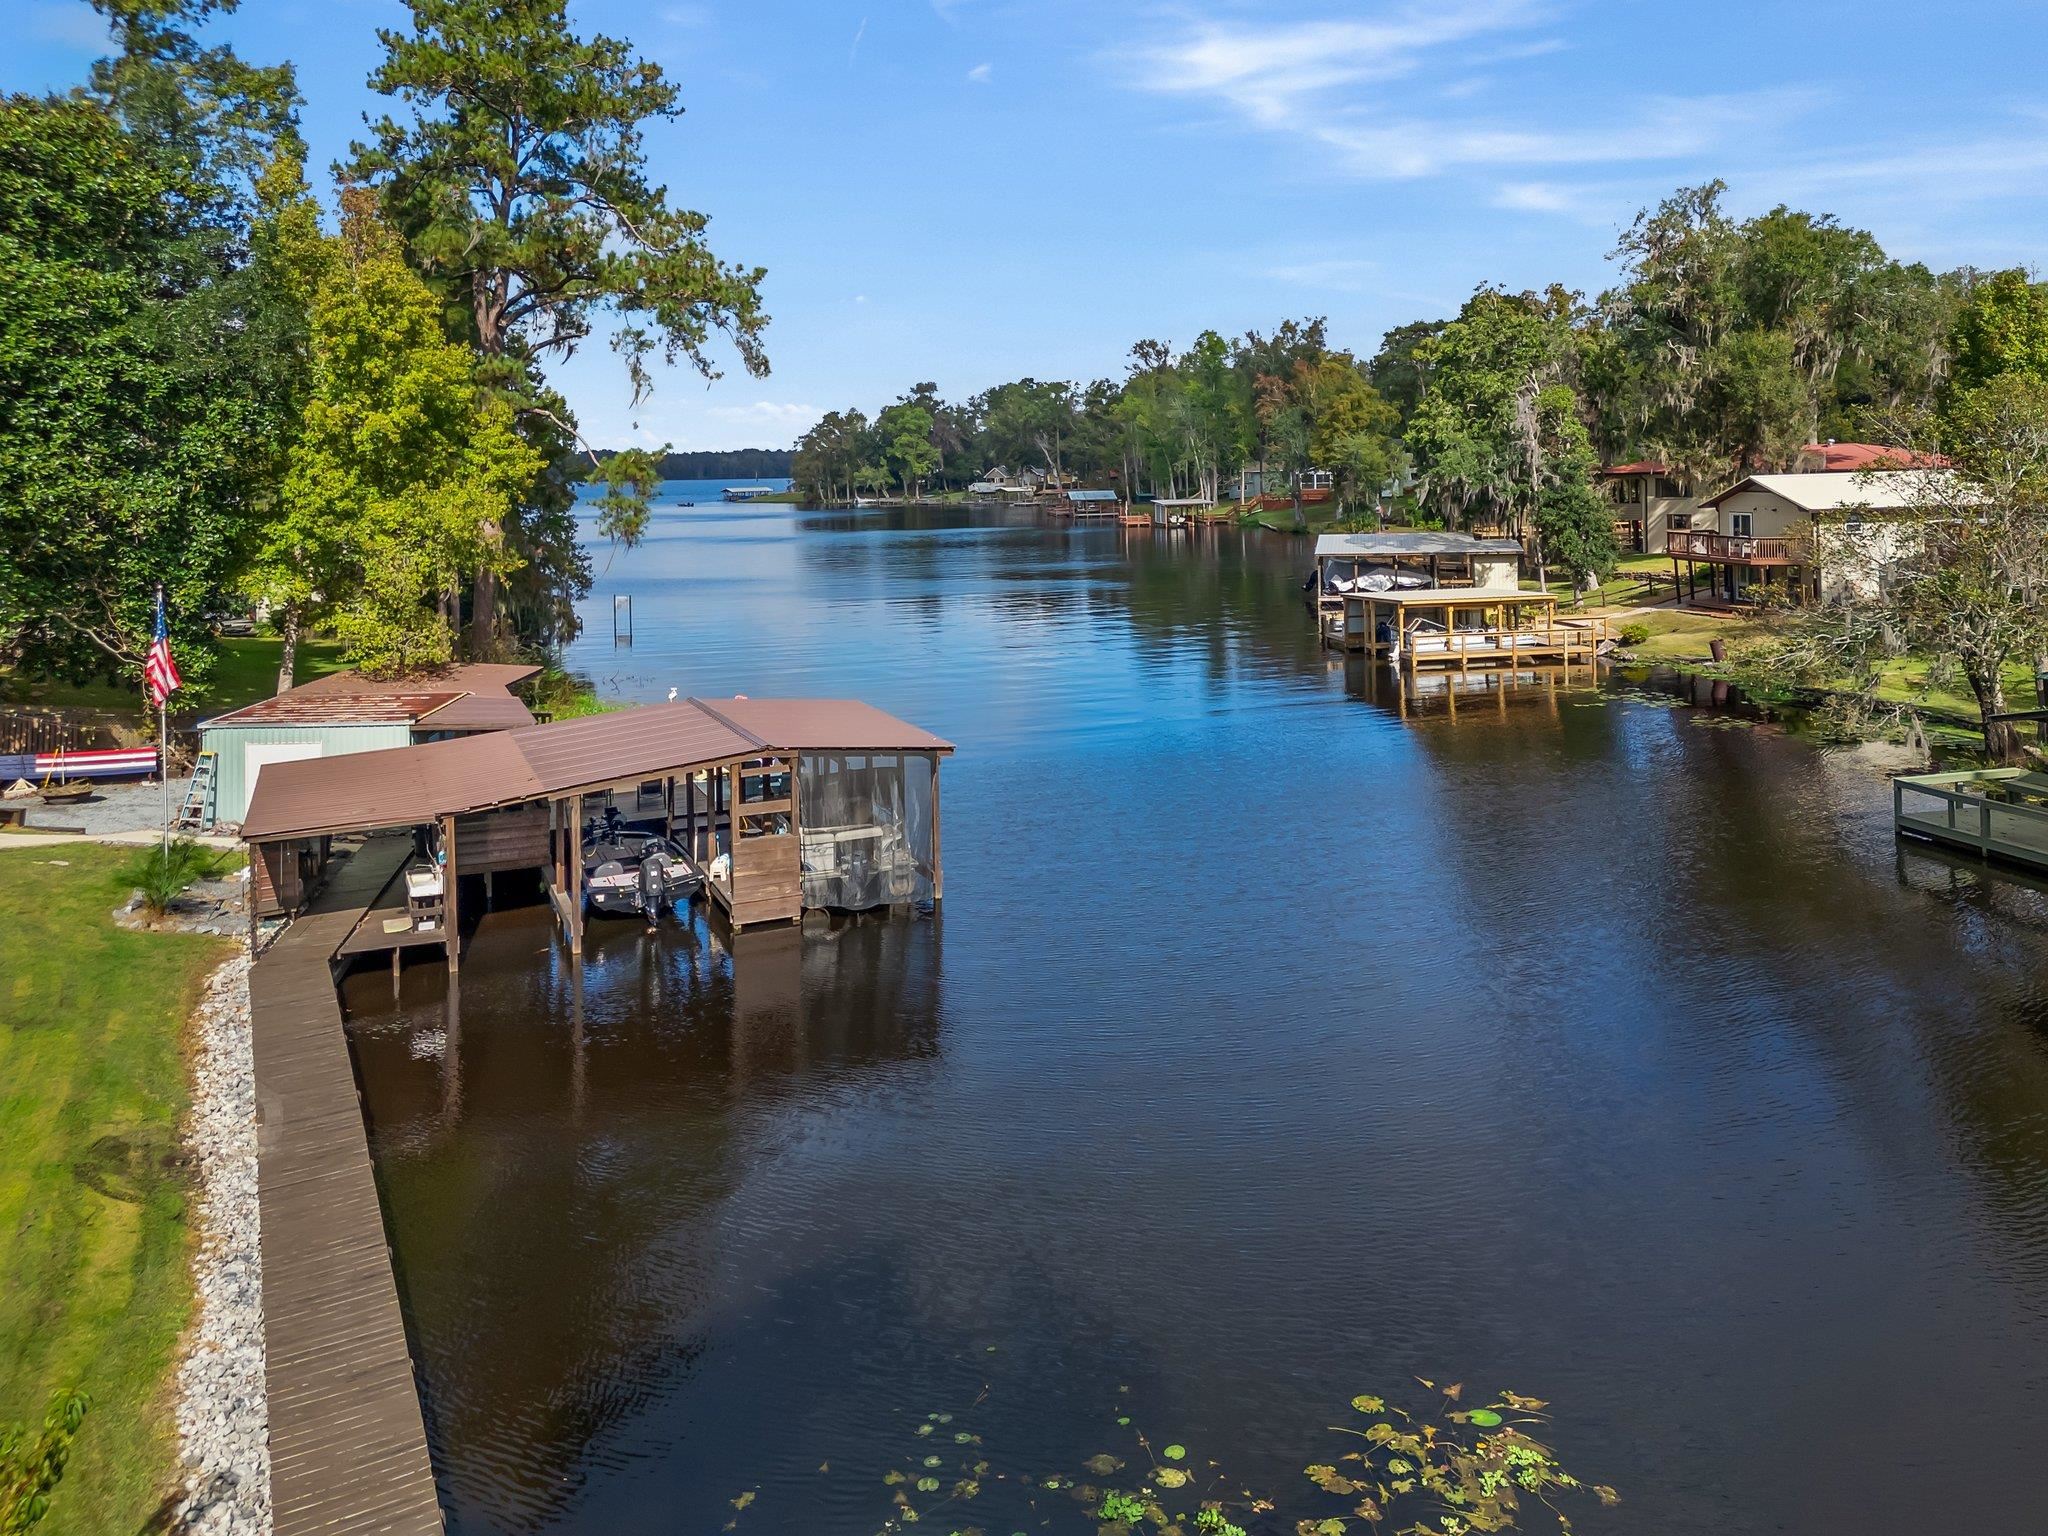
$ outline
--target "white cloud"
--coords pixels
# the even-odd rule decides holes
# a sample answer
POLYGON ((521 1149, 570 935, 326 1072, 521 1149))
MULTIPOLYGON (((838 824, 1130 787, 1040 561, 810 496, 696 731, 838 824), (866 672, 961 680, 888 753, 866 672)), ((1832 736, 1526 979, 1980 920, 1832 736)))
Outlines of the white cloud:
POLYGON ((967 73, 967 79, 972 82, 985 83, 991 79, 993 72, 993 67, 991 63, 984 62, 973 66, 967 73))
POLYGON ((1378 19, 1296 21, 1276 23, 1194 21, 1182 36, 1142 47, 1129 57, 1136 83, 1152 91, 1224 99, 1254 122, 1282 128, 1303 114, 1301 104, 1309 96, 1343 87, 1387 81, 1415 72, 1430 49, 1532 24, 1541 13, 1527 0, 1456 0, 1438 7, 1400 10, 1378 19))
POLYGON ((1265 269, 1264 275, 1271 280, 1293 286, 1329 291, 1352 292, 1365 291, 1380 270, 1377 263, 1361 258, 1337 257, 1304 260, 1280 264, 1265 269))
POLYGON ((1460 68, 1553 53, 1563 46, 1557 38, 1518 36, 1548 19, 1548 10, 1528 0, 1454 0, 1433 8, 1410 7, 1370 19, 1269 22, 1194 20, 1169 37, 1126 52, 1120 61, 1132 86, 1150 92, 1221 104, 1253 127, 1294 139, 1318 151, 1326 169, 1359 179, 1413 179, 1463 168, 1621 164, 1683 159, 1723 144, 1737 132, 1778 123, 1813 104, 1812 92, 1784 91, 1645 99, 1599 123, 1559 126, 1554 115, 1537 125, 1438 115, 1399 106, 1400 82, 1418 77, 1409 95, 1420 101, 1480 90, 1482 81, 1431 88, 1425 78, 1460 68))
POLYGON ((802 403, 759 400, 743 404, 714 405, 706 408, 703 415, 733 426, 780 430, 801 430, 820 418, 823 413, 817 406, 802 403))

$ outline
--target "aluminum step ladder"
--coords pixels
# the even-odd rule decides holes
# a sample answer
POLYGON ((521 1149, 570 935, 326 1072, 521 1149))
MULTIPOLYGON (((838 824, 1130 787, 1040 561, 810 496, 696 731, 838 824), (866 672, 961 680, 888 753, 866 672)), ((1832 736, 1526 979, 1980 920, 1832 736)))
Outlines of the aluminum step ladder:
POLYGON ((174 824, 177 830, 205 831, 214 824, 215 807, 217 754, 211 750, 198 753, 185 798, 174 824))

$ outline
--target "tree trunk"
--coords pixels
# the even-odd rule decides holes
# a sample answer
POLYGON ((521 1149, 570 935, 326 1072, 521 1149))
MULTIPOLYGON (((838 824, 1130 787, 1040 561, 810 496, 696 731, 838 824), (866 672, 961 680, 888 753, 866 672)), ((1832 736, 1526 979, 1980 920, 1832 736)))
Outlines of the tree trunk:
POLYGON ((498 634, 496 610, 498 587, 495 572, 479 571, 474 578, 472 595, 473 611, 471 615, 469 649, 472 660, 491 660, 496 653, 498 634))
POLYGON ((289 605, 284 609, 282 628, 282 646, 275 693, 282 694, 295 685, 295 664, 300 625, 299 611, 296 605, 289 605))
POLYGON ((1987 756, 1995 766, 2009 764, 2020 760, 2021 752, 2017 730, 2011 721, 1995 721, 1990 717, 2006 712, 2002 673, 1998 666, 1990 666, 1988 672, 1966 665, 1966 674, 1980 710, 1981 725, 1987 756))

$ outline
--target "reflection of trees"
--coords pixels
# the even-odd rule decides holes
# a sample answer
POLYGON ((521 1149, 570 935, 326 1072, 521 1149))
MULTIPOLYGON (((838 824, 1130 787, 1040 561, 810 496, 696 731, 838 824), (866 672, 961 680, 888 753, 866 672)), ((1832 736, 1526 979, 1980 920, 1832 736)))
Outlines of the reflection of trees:
MULTIPOLYGON (((2019 1264, 2035 1286, 2048 1282, 2048 999, 2039 974, 2046 901, 1980 877, 1946 890, 1900 883, 1885 780, 1851 756, 1836 757, 1773 731, 1716 727, 1713 714, 1613 702, 1564 707, 1557 722, 1520 714, 1478 729, 1437 721, 1413 728, 1415 740, 1437 766, 1431 818, 1485 835, 1434 840, 1470 945, 1503 961, 1484 1003, 1536 1022, 1550 1009, 1575 1022, 1543 1038, 1591 1067, 1612 1050, 1661 1063, 1766 1117, 1799 1113, 1810 1126, 1838 1120, 1854 1139, 1857 1160, 1887 1186, 1866 1196, 1880 1205, 1956 1158, 1974 1173, 1981 1202, 1964 1223, 2000 1272, 2019 1264)), ((1578 1069, 1521 1062, 1518 1067, 1571 1081, 1578 1069)))
POLYGON ((1221 528, 1164 532, 1099 523, 1053 524, 1035 509, 900 509, 880 518, 804 513, 797 551, 810 596, 860 596, 916 606, 971 590, 1005 624, 1050 630, 1086 628, 1110 619, 1126 625, 1140 666, 1156 662, 1201 681, 1219 682, 1244 672, 1321 677, 1324 665, 1313 619, 1299 588, 1309 563, 1306 543, 1263 532, 1221 528))
POLYGON ((393 1003, 388 976, 366 972, 345 985, 388 1225, 422 1376, 438 1470, 453 1505, 487 1528, 540 1528, 566 1508, 623 1425, 691 1378, 716 1294, 720 1207, 751 1170, 741 1126, 778 1101, 828 1097, 841 1079, 938 1054, 939 922, 872 919, 741 936, 727 948, 700 924, 651 937, 637 924, 594 922, 580 973, 553 939, 545 909, 495 913, 472 942, 455 992, 435 968, 408 971, 405 1001, 393 1003), (438 1057, 414 1049, 439 1029, 447 1041, 438 1057))

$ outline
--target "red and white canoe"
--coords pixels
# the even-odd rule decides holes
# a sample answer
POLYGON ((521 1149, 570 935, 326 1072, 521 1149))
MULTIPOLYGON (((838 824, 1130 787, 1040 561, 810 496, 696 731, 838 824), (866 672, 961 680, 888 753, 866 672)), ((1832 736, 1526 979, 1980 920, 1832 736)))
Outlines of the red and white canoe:
POLYGON ((66 779, 130 777, 152 775, 157 771, 158 757, 156 748, 106 749, 35 755, 33 777, 38 781, 53 776, 66 779))

